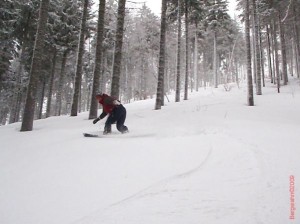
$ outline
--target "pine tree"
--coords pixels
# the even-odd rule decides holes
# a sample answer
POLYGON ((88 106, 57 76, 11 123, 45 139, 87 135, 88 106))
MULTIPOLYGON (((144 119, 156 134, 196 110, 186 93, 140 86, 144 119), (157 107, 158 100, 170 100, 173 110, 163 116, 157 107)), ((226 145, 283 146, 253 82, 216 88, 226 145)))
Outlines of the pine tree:
POLYGON ((120 96, 120 77, 121 73, 122 55, 123 38, 124 30, 125 10, 126 0, 119 0, 118 5, 118 14, 117 21, 116 34, 115 47, 114 58, 113 71, 111 87, 111 95, 117 98, 121 97, 120 96))
POLYGON ((165 60, 165 52, 166 32, 166 13, 167 7, 166 0, 162 0, 161 17, 161 25, 160 44, 159 61, 158 74, 158 78, 157 91, 155 108, 156 110, 161 109, 163 99, 164 95, 164 80, 165 60))
POLYGON ((65 103, 64 99, 66 94, 67 88, 65 88, 67 81, 67 73, 66 69, 68 64, 69 55, 75 51, 78 47, 78 37, 80 32, 80 28, 81 12, 80 14, 81 3, 80 1, 66 0, 51 0, 51 12, 49 15, 49 19, 48 28, 51 35, 47 36, 47 43, 49 48, 53 51, 57 50, 60 60, 60 67, 59 76, 58 87, 56 91, 55 114, 56 116, 60 116, 63 110, 63 107, 65 103))
POLYGON ((88 10, 88 6, 89 0, 84 0, 84 4, 82 16, 81 26, 79 42, 78 47, 78 52, 76 68, 75 82, 75 86, 73 98, 71 113, 71 116, 77 116, 79 100, 79 96, 81 87, 82 75, 82 63, 84 51, 84 44, 86 29, 86 25, 88 10))
POLYGON ((189 21, 190 23, 195 25, 194 32, 194 39, 193 66, 193 79, 191 76, 191 89, 192 91, 194 87, 196 84, 196 91, 198 91, 199 86, 200 82, 200 78, 198 74, 198 59, 199 51, 198 53, 199 29, 199 25, 202 26, 202 21, 204 21, 205 13, 206 13, 204 1, 202 0, 188 0, 187 3, 189 7, 188 6, 189 21))
POLYGON ((205 22, 208 30, 212 32, 213 38, 213 65, 214 83, 214 87, 217 88, 219 83, 218 69, 219 65, 218 60, 218 35, 221 35, 224 26, 228 23, 229 23, 229 18, 230 18, 227 12, 228 11, 227 2, 223 0, 210 0, 206 1, 206 6, 208 11, 206 17, 205 22))
POLYGON ((185 0, 185 29, 186 47, 186 59, 185 80, 184 96, 184 100, 187 100, 188 98, 188 92, 189 74, 189 21, 188 16, 189 18, 188 10, 189 4, 188 6, 189 1, 187 0, 185 0))
POLYGON ((124 74, 121 78, 120 83, 120 90, 125 93, 125 99, 131 99, 134 91, 135 98, 144 99, 156 93, 157 75, 156 76, 158 66, 156 66, 158 57, 157 56, 159 52, 159 34, 160 22, 156 15, 145 5, 143 5, 134 16, 127 15, 125 26, 126 30, 124 37, 124 46, 123 50, 124 59, 123 68, 125 68, 124 74))
POLYGON ((177 13, 178 19, 178 26, 177 33, 178 31, 177 42, 177 62, 176 79, 176 91, 175 102, 179 102, 180 101, 180 97, 181 81, 181 70, 180 72, 181 66, 181 31, 182 33, 181 26, 181 0, 178 0, 178 15, 177 13))
POLYGON ((0 8, 0 24, 1 22, 0 40, 0 92, 2 89, 1 98, 5 98, 0 102, 1 106, 9 108, 9 123, 13 123, 19 121, 25 98, 21 96, 26 95, 26 91, 28 76, 30 69, 30 64, 32 59, 32 55, 37 25, 37 21, 39 4, 39 0, 34 0, 29 4, 24 4, 24 1, 19 1, 11 0, 9 1, 4 1, 3 8, 0 8), (3 80, 5 80, 5 85, 3 85, 3 80))
POLYGON ((246 43, 247 61, 247 80, 248 92, 247 100, 248 106, 254 106, 253 87, 252 75, 251 60, 251 56, 250 37, 250 12, 249 1, 251 0, 245 0, 245 13, 244 17, 245 23, 245 33, 246 43))
POLYGON ((14 2, 10 1, 5 1, 1 3, 0 12, 0 28, 1 26, 0 33, 0 91, 2 90, 3 84, 2 82, 4 78, 3 77, 4 73, 7 72, 8 69, 11 64, 11 61, 16 53, 14 41, 12 37, 14 31, 13 27, 14 28, 17 17, 15 10, 14 2))
POLYGON ((103 40, 104 24, 105 10, 106 0, 100 0, 99 5, 98 19, 97 32, 96 51, 95 60, 95 64, 93 80, 92 95, 90 108, 89 115, 89 119, 95 119, 97 116, 98 103, 95 97, 99 90, 100 82, 100 78, 101 68, 102 58, 103 40))
POLYGON ((256 0, 252 0, 252 7, 254 19, 253 17, 254 24, 253 25, 254 31, 254 35, 255 57, 254 57, 256 61, 255 65, 256 64, 255 76, 257 80, 256 83, 256 94, 258 95, 262 95, 262 84, 261 79, 262 81, 261 74, 261 59, 259 41, 259 35, 260 29, 258 21, 257 6, 256 0))
POLYGON ((39 15, 39 19, 34 50, 31 67, 29 84, 28 86, 26 102, 24 111, 22 124, 21 131, 32 131, 33 127, 33 123, 35 110, 35 103, 37 91, 37 87, 38 79, 40 72, 40 65, 42 61, 42 55, 43 49, 46 30, 46 26, 48 15, 49 4, 49 0, 42 0, 41 2, 39 15))
POLYGON ((57 58, 57 52, 56 48, 54 48, 53 53, 52 61, 52 65, 50 79, 48 89, 47 105, 46 110, 46 118, 50 117, 51 113, 51 105, 52 101, 53 89, 54 81, 55 69, 57 58))
POLYGON ((280 40, 281 54, 282 71, 283 81, 283 85, 287 85, 288 81, 287 68, 287 58, 286 47, 285 32, 284 25, 282 21, 281 11, 279 9, 278 11, 278 15, 279 33, 280 40))
POLYGON ((295 60, 297 77, 300 78, 300 32, 299 17, 300 19, 299 12, 300 12, 299 1, 298 2, 298 10, 296 6, 297 6, 296 1, 292 1, 291 9, 292 13, 293 28, 293 32, 294 36, 293 40, 295 48, 295 54, 294 52, 295 58, 295 60))

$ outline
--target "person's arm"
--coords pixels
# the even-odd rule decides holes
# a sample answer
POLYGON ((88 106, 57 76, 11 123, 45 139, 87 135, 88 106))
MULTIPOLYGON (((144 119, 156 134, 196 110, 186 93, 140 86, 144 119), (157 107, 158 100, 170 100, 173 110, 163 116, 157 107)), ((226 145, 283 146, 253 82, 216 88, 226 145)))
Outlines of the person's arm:
POLYGON ((101 115, 100 114, 99 118, 102 119, 107 116, 107 113, 103 111, 101 115))
POLYGON ((93 124, 95 124, 102 119, 107 115, 107 113, 103 111, 99 117, 93 120, 93 124))

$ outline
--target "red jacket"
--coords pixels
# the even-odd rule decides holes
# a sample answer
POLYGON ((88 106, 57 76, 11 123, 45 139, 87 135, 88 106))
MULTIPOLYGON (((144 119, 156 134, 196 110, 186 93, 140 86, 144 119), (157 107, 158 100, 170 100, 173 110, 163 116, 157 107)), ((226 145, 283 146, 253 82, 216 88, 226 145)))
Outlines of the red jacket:
POLYGON ((109 96, 106 94, 102 94, 102 96, 100 100, 99 99, 99 103, 103 106, 103 111, 101 115, 100 116, 101 120, 102 119, 108 114, 111 114, 114 108, 115 109, 117 106, 118 105, 113 102, 117 100, 117 99, 113 97, 109 96))

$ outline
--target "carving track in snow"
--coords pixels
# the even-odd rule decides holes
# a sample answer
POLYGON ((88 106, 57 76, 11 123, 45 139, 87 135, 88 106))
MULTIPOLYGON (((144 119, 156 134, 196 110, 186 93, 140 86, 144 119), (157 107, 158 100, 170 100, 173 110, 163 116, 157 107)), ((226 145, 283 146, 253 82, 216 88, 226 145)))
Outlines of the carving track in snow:
POLYGON ((204 166, 208 160, 211 155, 212 151, 212 147, 207 154, 204 160, 196 167, 192 169, 182 173, 178 174, 172 176, 159 181, 155 183, 150 185, 142 190, 126 198, 109 206, 110 207, 114 206, 119 205, 130 200, 138 197, 145 192, 150 189, 155 187, 159 185, 165 184, 175 179, 179 179, 187 177, 201 170, 204 166))
POLYGON ((97 222, 102 219, 101 218, 102 213, 113 208, 114 207, 120 206, 125 203, 138 199, 148 194, 147 192, 156 187, 167 184, 172 181, 178 179, 180 179, 188 177, 202 170, 208 161, 211 156, 213 149, 211 146, 205 157, 202 161, 200 161, 199 165, 194 168, 191 169, 181 173, 179 173, 163 179, 152 184, 133 194, 119 201, 112 204, 105 208, 97 210, 90 214, 74 222, 71 223, 73 224, 77 224, 92 223, 97 222))

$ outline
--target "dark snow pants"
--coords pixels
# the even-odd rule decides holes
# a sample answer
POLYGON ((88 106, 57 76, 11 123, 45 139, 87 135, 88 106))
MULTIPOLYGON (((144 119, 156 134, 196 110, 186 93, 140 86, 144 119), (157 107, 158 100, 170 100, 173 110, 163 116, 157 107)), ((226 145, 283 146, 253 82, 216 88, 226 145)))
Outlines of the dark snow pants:
POLYGON ((122 133, 127 132, 128 130, 128 128, 124 125, 126 118, 126 111, 125 107, 121 104, 122 105, 117 106, 112 112, 107 119, 105 125, 105 131, 107 132, 111 132, 111 125, 115 123, 116 123, 117 129, 122 133))

